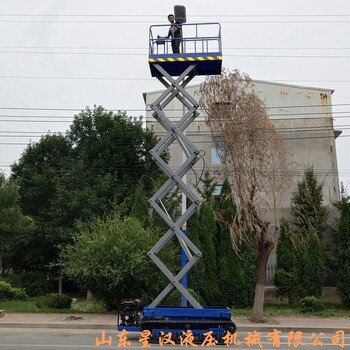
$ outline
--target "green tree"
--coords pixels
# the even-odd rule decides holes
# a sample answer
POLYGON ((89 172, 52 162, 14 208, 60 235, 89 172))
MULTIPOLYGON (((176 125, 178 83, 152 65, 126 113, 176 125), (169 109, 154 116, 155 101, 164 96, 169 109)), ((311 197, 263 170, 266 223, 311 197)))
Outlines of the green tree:
POLYGON ((276 253, 277 257, 276 271, 274 277, 274 283, 277 289, 277 295, 282 296, 287 296, 290 305, 296 305, 303 296, 299 270, 299 263, 298 252, 300 252, 300 245, 298 240, 293 240, 293 232, 286 221, 282 226, 281 234, 278 241, 276 253))
POLYGON ((197 190, 203 199, 205 201, 209 202, 213 200, 213 193, 217 183, 215 180, 215 178, 210 176, 209 171, 205 171, 203 177, 200 182, 204 185, 201 187, 197 186, 197 190))
POLYGON ((20 196, 20 203, 24 213, 29 215, 41 222, 48 222, 52 220, 50 209, 52 208, 57 194, 57 185, 58 179, 62 177, 69 170, 67 164, 70 158, 71 149, 71 145, 62 134, 53 135, 47 134, 41 138, 39 142, 30 144, 23 153, 19 161, 12 166, 12 179, 16 180, 19 186, 20 196))
POLYGON ((312 168, 310 168, 305 171, 302 181, 298 182, 297 189, 293 194, 292 199, 291 211, 292 213, 294 225, 300 230, 298 231, 307 233, 309 229, 314 229, 322 240, 323 234, 327 227, 328 213, 327 207, 323 206, 323 185, 319 183, 312 168))
POLYGON ((327 208, 322 205, 323 199, 323 185, 319 184, 312 168, 306 170, 302 179, 297 185, 297 189, 293 194, 291 200, 292 228, 288 227, 281 235, 279 239, 279 247, 277 250, 277 266, 275 280, 280 295, 288 296, 291 304, 296 303, 300 298, 313 295, 317 297, 320 297, 326 273, 326 258, 323 237, 323 235, 327 227, 328 213, 327 208))
POLYGON ((229 223, 235 215, 235 208, 232 202, 230 185, 226 178, 223 184, 220 201, 214 201, 213 194, 216 183, 207 171, 202 181, 202 187, 198 189, 203 199, 199 211, 189 220, 188 229, 188 233, 190 238, 194 243, 203 253, 203 257, 189 274, 189 286, 197 291, 207 304, 212 305, 222 305, 240 307, 244 307, 252 304, 254 294, 253 293, 256 271, 256 264, 254 251, 253 247, 246 244, 239 244, 241 250, 238 254, 232 247, 229 229, 225 223, 229 223))
POLYGON ((217 305, 220 301, 220 293, 218 283, 218 272, 216 262, 216 240, 217 228, 212 214, 213 208, 211 202, 203 202, 197 212, 189 219, 187 232, 190 239, 202 253, 202 257, 191 270, 188 275, 188 286, 199 295, 206 305, 217 305))
POLYGON ((14 248, 20 238, 27 233, 33 228, 33 221, 27 216, 23 215, 22 211, 19 205, 19 190, 17 185, 13 182, 5 178, 4 174, 0 173, 0 215, 1 219, 0 224, 0 275, 3 275, 3 258, 10 258, 14 248))
POLYGON ((38 270, 46 270, 48 262, 56 257, 58 253, 58 246, 64 242, 70 241, 70 229, 73 225, 75 219, 74 214, 68 209, 59 216, 56 216, 56 211, 55 207, 59 193, 58 188, 63 178, 70 173, 69 165, 73 163, 71 159, 72 148, 70 142, 61 134, 53 135, 47 134, 41 138, 39 142, 35 143, 29 145, 22 155, 18 163, 14 164, 12 168, 12 177, 19 186, 20 198, 20 205, 23 210, 24 214, 28 215, 33 218, 36 228, 34 232, 24 240, 20 241, 18 254, 15 252, 17 259, 13 262, 16 269, 29 271, 38 270))
POLYGON ((130 215, 138 219, 142 223, 144 227, 148 227, 152 224, 151 220, 152 220, 150 213, 150 207, 148 203, 149 193, 145 189, 145 185, 140 181, 136 186, 133 196, 129 197, 132 202, 129 206, 131 207, 130 215))
POLYGON ((154 165, 149 152, 157 141, 151 130, 144 130, 141 123, 132 121, 124 112, 113 113, 99 106, 92 109, 88 108, 76 116, 66 136, 72 147, 72 157, 73 163, 70 167, 73 176, 69 174, 61 181, 57 198, 55 216, 59 217, 67 212, 74 213, 74 219, 88 220, 93 215, 102 215, 111 211, 117 205, 124 203, 125 199, 133 194, 136 182, 142 182, 146 191, 151 189, 160 172, 154 165))
POLYGON ((201 288, 200 294, 207 305, 217 305, 220 301, 220 292, 218 282, 218 275, 216 249, 217 251, 217 227, 213 213, 214 209, 213 192, 216 185, 215 179, 209 175, 209 171, 206 171, 201 181, 202 186, 197 188, 203 199, 197 214, 190 221, 194 223, 189 227, 195 231, 195 232, 191 234, 191 239, 203 253, 202 258, 198 263, 192 275, 196 274, 195 281, 193 284, 197 289, 201 288))
POLYGON ((303 291, 304 296, 314 296, 320 298, 325 279, 326 273, 324 250, 323 251, 322 243, 314 230, 310 229, 306 235, 306 241, 302 248, 302 252, 300 260, 300 273, 302 277, 302 281, 303 291))
POLYGON ((342 201, 338 206, 341 214, 337 229, 337 291, 341 299, 343 304, 348 308, 350 308, 350 203, 344 199, 342 201))
POLYGON ((130 214, 132 202, 125 200, 134 193, 136 183, 142 183, 145 191, 153 190, 153 184, 161 173, 154 165, 149 150, 158 142, 151 131, 143 129, 141 122, 134 122, 123 112, 114 113, 99 106, 92 109, 87 108, 75 117, 70 129, 63 135, 46 135, 37 143, 32 144, 27 148, 18 162, 12 167, 13 178, 17 180, 20 187, 21 203, 24 213, 33 217, 37 223, 38 229, 36 236, 41 238, 40 242, 46 242, 43 252, 50 252, 49 256, 44 258, 44 265, 53 260, 58 258, 59 250, 66 244, 71 241, 74 227, 77 220, 88 221, 94 216, 100 216, 113 211, 117 207, 123 205, 125 215, 130 214), (129 207, 125 208, 125 203, 130 203, 129 207))
MULTIPOLYGON (((193 290, 204 300, 206 296, 205 267, 204 261, 205 257, 205 254, 203 254, 201 260, 200 258, 188 274, 188 287, 193 290)), ((187 233, 189 238, 202 253, 203 251, 203 246, 200 238, 201 232, 201 226, 199 220, 199 212, 197 210, 187 223, 187 233)))
POLYGON ((297 238, 302 245, 298 259, 300 263, 299 274, 303 276, 302 281, 304 296, 313 296, 320 297, 326 273, 326 259, 323 236, 327 227, 328 215, 328 209, 323 204, 323 185, 319 183, 312 168, 306 169, 302 179, 297 185, 297 190, 293 193, 291 201, 291 211, 293 219, 293 223, 296 228, 297 238))
POLYGON ((246 242, 238 242, 239 250, 237 251, 233 250, 229 229, 225 223, 231 222, 235 216, 235 212, 236 208, 233 204, 231 197, 231 188, 227 179, 225 179, 222 188, 220 201, 216 203, 215 208, 214 215, 221 218, 217 222, 217 268, 217 273, 218 285, 220 289, 220 299, 219 304, 234 307, 244 307, 251 306, 253 302, 256 271, 256 257, 254 250, 253 244, 246 244, 246 242))
POLYGON ((147 253, 155 243, 160 234, 151 229, 144 229, 139 221, 135 218, 122 218, 117 213, 103 218, 97 218, 88 224, 80 223, 73 243, 65 247, 63 251, 64 263, 64 272, 68 277, 76 282, 83 290, 91 290, 96 297, 103 302, 108 310, 118 309, 118 301, 124 298, 143 298, 145 292, 154 291, 156 287, 154 281, 155 266, 148 257, 147 253))
POLYGON ((213 211, 214 209, 212 203, 208 202, 203 202, 200 208, 199 213, 199 222, 201 229, 200 233, 199 238, 202 244, 203 254, 203 259, 205 271, 205 299, 208 305, 215 305, 218 303, 220 291, 218 284, 217 275, 218 268, 216 262, 216 249, 217 243, 216 241, 217 229, 215 221, 213 217, 213 211))

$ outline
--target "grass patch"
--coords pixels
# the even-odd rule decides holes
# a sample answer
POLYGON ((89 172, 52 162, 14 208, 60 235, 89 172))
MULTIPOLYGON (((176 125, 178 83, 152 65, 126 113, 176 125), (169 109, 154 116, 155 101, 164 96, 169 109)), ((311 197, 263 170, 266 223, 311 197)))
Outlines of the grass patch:
MULTIPOLYGON (((264 316, 268 318, 271 317, 319 317, 325 317, 323 318, 332 317, 350 317, 350 309, 345 309, 342 305, 332 304, 325 304, 325 309, 317 312, 313 312, 301 313, 298 307, 292 307, 288 305, 282 304, 264 304, 264 316)), ((252 310, 251 308, 247 308, 243 309, 232 309, 232 316, 251 316, 252 310)))
MULTIPOLYGON (((24 301, 20 300, 4 301, 0 301, 0 309, 4 310, 8 313, 73 313, 105 313, 106 311, 104 307, 99 303, 93 300, 89 301, 85 299, 79 299, 74 303, 72 305, 71 309, 54 309, 38 308, 36 305, 38 298, 34 297, 24 301)), ((290 307, 289 305, 281 304, 266 304, 264 307, 264 315, 266 318, 283 317, 325 317, 323 318, 332 317, 350 317, 350 310, 336 304, 325 304, 325 309, 322 311, 311 313, 301 313, 297 307, 290 307)), ((243 309, 232 309, 232 316, 244 316, 249 317, 252 312, 252 308, 245 308, 243 309)))
POLYGON ((20 300, 0 301, 0 309, 4 310, 8 313, 64 313, 73 313, 71 312, 80 313, 101 313, 106 312, 104 307, 99 303, 95 301, 87 301, 84 299, 77 299, 77 301, 72 303, 72 307, 69 309, 61 309, 39 308, 36 305, 39 299, 38 297, 32 297, 24 301, 20 300))

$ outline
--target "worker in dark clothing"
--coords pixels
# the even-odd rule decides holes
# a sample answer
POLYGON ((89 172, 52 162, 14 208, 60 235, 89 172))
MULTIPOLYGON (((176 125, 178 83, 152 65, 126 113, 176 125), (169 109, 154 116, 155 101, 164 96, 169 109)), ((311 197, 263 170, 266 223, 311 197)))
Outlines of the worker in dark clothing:
POLYGON ((166 37, 162 37, 158 36, 158 38, 171 38, 171 44, 173 53, 180 53, 180 44, 182 36, 182 26, 178 24, 175 22, 175 18, 173 14, 168 14, 168 19, 171 24, 168 34, 166 37))

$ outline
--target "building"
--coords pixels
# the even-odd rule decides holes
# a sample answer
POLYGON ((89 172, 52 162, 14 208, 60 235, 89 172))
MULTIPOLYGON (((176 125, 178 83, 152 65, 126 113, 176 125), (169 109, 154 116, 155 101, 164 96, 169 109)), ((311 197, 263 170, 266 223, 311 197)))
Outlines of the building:
MULTIPOLYGON (((335 139, 341 133, 334 130, 332 112, 332 96, 333 90, 276 83, 254 80, 254 89, 257 94, 264 102, 267 107, 267 113, 284 139, 287 147, 293 158, 293 172, 296 185, 301 179, 306 168, 312 166, 319 182, 324 185, 324 204, 328 205, 340 199, 340 194, 335 139)), ((186 130, 186 135, 201 151, 203 158, 194 165, 192 174, 188 173, 186 181, 190 185, 195 186, 204 170, 208 170, 211 174, 216 176, 218 183, 222 181, 220 161, 213 143, 209 128, 206 123, 206 115, 199 109, 200 114, 186 130)), ((182 103, 174 98, 165 110, 166 116, 175 123, 182 118, 185 111, 182 103)), ((175 142, 170 147, 170 166, 176 170, 183 162, 183 152, 179 144, 175 142)), ((146 107, 146 125, 153 128, 154 132, 160 137, 166 132, 154 119, 151 112, 146 107)), ((145 92, 144 97, 146 106, 153 103, 163 91, 145 92)), ((199 85, 187 86, 186 90, 198 101, 198 95, 199 85)), ((289 198, 286 207, 290 204, 289 198)), ((291 192, 296 189, 291 188, 291 192)))

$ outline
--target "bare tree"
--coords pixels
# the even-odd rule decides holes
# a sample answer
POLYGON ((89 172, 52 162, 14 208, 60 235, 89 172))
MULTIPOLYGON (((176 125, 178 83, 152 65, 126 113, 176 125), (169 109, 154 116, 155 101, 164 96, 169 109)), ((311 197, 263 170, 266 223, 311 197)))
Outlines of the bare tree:
POLYGON ((280 227, 280 217, 281 201, 291 180, 288 161, 288 155, 283 140, 268 117, 264 103, 259 98, 254 91, 252 82, 248 75, 240 74, 237 70, 231 71, 223 70, 222 76, 209 76, 200 86, 200 105, 207 115, 207 122, 210 128, 222 165, 223 176, 228 178, 232 187, 232 199, 237 208, 236 217, 230 222, 223 222, 225 218, 216 212, 217 219, 229 227, 233 249, 237 250, 239 241, 248 241, 248 234, 253 235, 257 252, 257 276, 252 321, 258 321, 263 319, 263 309, 267 263, 270 255, 276 244, 280 227))

